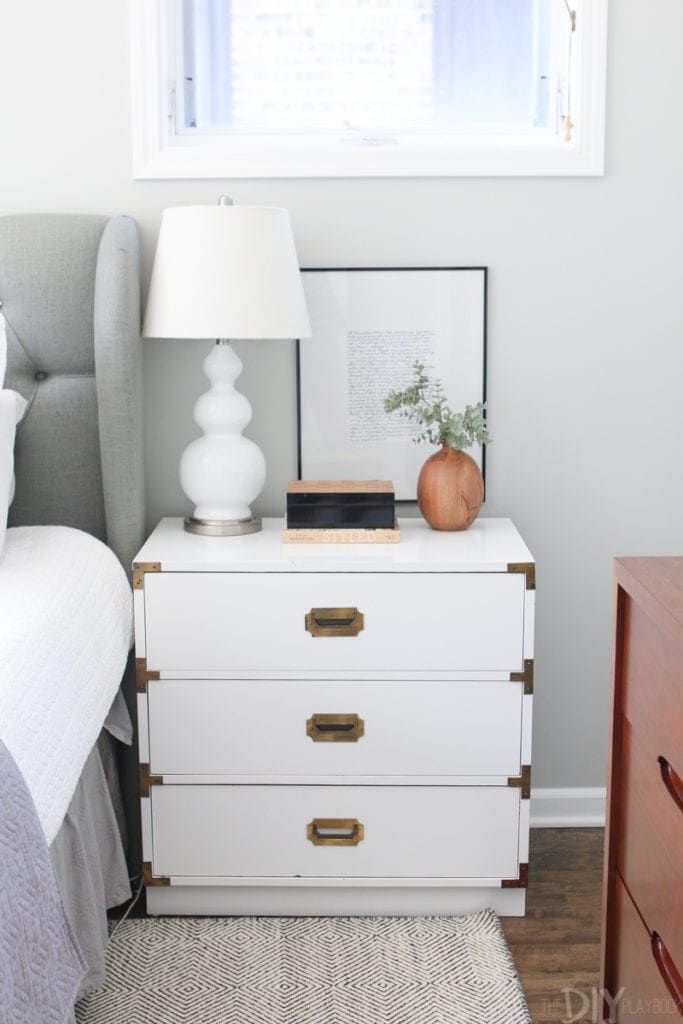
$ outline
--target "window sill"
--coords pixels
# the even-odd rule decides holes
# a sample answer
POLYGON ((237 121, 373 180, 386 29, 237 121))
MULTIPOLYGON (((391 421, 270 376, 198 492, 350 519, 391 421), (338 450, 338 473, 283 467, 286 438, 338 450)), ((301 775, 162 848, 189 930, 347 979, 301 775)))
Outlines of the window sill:
POLYGON ((256 138, 206 139, 193 145, 174 144, 138 152, 135 167, 135 179, 152 179, 390 177, 534 176, 598 176, 604 173, 602 139, 576 140, 569 143, 556 138, 486 139, 457 136, 450 145, 435 145, 432 140, 406 144, 312 141, 310 136, 300 139, 288 139, 284 146, 281 137, 260 136, 256 138))

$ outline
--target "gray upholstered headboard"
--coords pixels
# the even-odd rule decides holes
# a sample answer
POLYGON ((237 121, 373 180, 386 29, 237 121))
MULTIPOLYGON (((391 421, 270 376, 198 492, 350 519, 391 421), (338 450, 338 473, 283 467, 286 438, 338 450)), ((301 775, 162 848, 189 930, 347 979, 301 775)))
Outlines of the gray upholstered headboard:
POLYGON ((78 527, 109 543, 127 569, 144 536, 144 500, 140 324, 140 254, 137 227, 131 218, 56 214, 0 216, 0 297, 8 338, 8 368, 6 386, 20 391, 31 403, 18 432, 16 446, 16 496, 10 512, 10 525, 57 524, 78 527))

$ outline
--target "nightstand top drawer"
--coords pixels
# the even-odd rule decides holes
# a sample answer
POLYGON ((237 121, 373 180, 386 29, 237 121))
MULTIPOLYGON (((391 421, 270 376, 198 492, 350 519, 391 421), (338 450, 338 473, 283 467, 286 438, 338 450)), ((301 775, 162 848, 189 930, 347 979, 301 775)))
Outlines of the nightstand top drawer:
POLYGON ((519 672, 524 668, 525 577, 516 573, 369 574, 351 573, 189 573, 164 571, 147 575, 144 592, 147 667, 162 672, 375 672, 519 672))
MULTIPOLYGON (((404 519, 400 520, 401 540, 399 544, 336 544, 304 545, 284 544, 282 540, 283 519, 264 519, 262 532, 238 537, 205 537, 184 532, 182 519, 166 518, 161 521, 136 558, 136 563, 158 566, 164 571, 175 572, 404 572, 505 572, 510 565, 533 567, 533 558, 511 521, 503 518, 478 519, 468 530, 454 533, 434 531, 421 519, 404 519)), ((533 586, 533 568, 527 574, 529 586, 533 586)))

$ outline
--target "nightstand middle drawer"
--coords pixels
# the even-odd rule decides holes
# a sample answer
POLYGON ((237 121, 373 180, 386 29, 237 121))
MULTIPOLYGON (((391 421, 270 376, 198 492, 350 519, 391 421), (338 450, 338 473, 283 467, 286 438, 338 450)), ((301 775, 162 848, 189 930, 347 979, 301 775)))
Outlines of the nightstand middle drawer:
POLYGON ((158 680, 148 683, 150 768, 153 774, 208 775, 218 774, 261 777, 304 776, 519 776, 523 699, 521 683, 502 681, 451 682, 158 680))
POLYGON ((144 591, 147 666, 157 671, 193 673, 307 671, 415 671, 516 672, 523 669, 525 576, 513 572, 423 573, 303 573, 204 573, 162 572, 147 574, 144 591))

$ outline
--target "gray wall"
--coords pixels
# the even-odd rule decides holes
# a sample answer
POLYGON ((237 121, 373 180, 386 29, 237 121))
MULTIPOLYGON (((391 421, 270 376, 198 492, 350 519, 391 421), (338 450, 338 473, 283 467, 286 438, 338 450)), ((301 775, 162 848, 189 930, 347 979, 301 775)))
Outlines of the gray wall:
MULTIPOLYGON (((602 786, 604 779, 609 681, 612 559, 617 554, 676 553, 683 548, 683 400, 683 290, 681 274, 683 144, 680 128, 679 74, 683 16, 682 0, 659 0, 645 11, 639 0, 612 0, 610 15, 607 175, 597 179, 317 180, 137 183, 131 180, 127 4, 100 0, 24 3, 0 0, 0 212, 52 210, 133 214, 142 228, 148 274, 162 208, 168 205, 214 201, 220 191, 229 191, 237 201, 283 205, 291 212, 300 258, 307 265, 487 264, 490 268, 489 422, 496 443, 489 450, 487 514, 512 516, 538 560, 536 784, 546 787, 602 786)), ((177 458, 195 432, 190 406, 204 386, 200 365, 206 344, 156 342, 145 343, 146 431, 149 521, 188 509, 177 482, 177 458)), ((270 476, 257 510, 281 514, 286 481, 295 474, 294 368, 287 343, 250 344, 242 384, 255 408, 251 434, 265 450, 270 476)))

